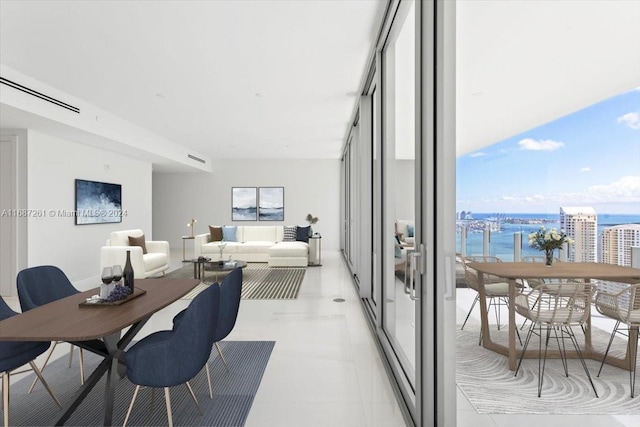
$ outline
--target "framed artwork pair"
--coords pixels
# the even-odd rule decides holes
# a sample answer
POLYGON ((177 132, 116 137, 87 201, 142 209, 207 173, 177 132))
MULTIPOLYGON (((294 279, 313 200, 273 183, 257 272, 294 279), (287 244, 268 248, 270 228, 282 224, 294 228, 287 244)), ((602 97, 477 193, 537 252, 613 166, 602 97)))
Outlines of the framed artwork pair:
POLYGON ((284 187, 232 187, 232 221, 284 221, 284 187))

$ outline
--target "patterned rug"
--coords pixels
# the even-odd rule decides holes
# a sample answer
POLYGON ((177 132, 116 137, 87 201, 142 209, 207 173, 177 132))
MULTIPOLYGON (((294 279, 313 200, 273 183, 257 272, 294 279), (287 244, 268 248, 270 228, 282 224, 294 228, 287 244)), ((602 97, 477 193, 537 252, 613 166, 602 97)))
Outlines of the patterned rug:
MULTIPOLYGON (((306 271, 305 267, 270 267, 265 263, 250 263, 243 270, 243 280, 242 299, 296 299, 306 271)), ((200 292, 216 280, 222 281, 223 276, 210 271, 205 271, 205 277, 199 285, 181 299, 192 299, 200 292)), ((193 267, 190 263, 166 275, 167 278, 193 278, 193 267)))
MULTIPOLYGON (((600 377, 596 377, 601 362, 589 359, 585 360, 599 396, 596 397, 578 359, 568 359, 569 377, 564 376, 561 359, 547 359, 541 398, 537 398, 538 359, 524 359, 521 369, 517 377, 508 368, 508 358, 478 345, 479 323, 468 323, 462 332, 457 324, 456 382, 460 389, 479 413, 524 414, 589 414, 640 415, 640 397, 630 398, 629 372, 610 365, 605 365, 600 377)), ((592 332, 592 342, 595 348, 605 350, 610 335, 594 328, 592 332)), ((506 343, 508 331, 506 327, 498 331, 492 324, 491 334, 493 341, 506 343)), ((626 342, 621 338, 615 338, 610 354, 622 356, 626 348, 626 342)), ((531 348, 538 348, 538 336, 532 336, 530 344, 531 348)), ((550 349, 556 349, 557 345, 554 341, 549 343, 550 349)), ((640 381, 636 382, 636 395, 640 387, 640 381)), ((521 333, 523 341, 526 335, 524 329, 521 333)), ((581 334, 575 333, 579 340, 581 334)))
MULTIPOLYGON (((230 427, 243 426, 248 415, 274 346, 275 341, 221 341, 220 346, 229 366, 229 372, 225 368, 214 349, 209 360, 214 397, 210 400, 205 372, 201 371, 190 383, 204 413, 200 415, 184 384, 170 388, 173 422, 177 426, 207 426, 230 427)), ((32 372, 27 377, 11 383, 10 426, 50 426, 60 411, 40 383, 30 395, 27 391, 34 377, 32 372)), ((48 364, 43 375, 62 404, 68 403, 80 385, 78 359, 74 358, 72 367, 68 369, 68 358, 63 356, 48 364)), ((136 400, 128 425, 135 426, 167 426, 167 418, 163 390, 155 390, 155 403, 151 389, 141 389, 136 400)), ((88 426, 101 425, 105 382, 103 377, 66 423, 72 426, 88 426)), ((113 425, 122 425, 124 418, 132 397, 135 386, 125 377, 116 383, 113 419, 113 425)), ((85 373, 89 374, 99 363, 100 357, 89 352, 84 352, 85 373)))

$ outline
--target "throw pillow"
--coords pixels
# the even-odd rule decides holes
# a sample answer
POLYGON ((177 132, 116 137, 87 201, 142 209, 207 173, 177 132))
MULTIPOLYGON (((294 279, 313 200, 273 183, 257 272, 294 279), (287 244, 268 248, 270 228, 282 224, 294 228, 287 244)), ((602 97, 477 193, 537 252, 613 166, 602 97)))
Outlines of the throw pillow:
POLYGON ((209 226, 210 234, 210 241, 221 241, 223 240, 223 236, 222 227, 209 226))
POLYGON ((130 236, 128 237, 130 246, 139 246, 142 248, 143 254, 147 254, 147 252, 145 238, 144 234, 138 237, 134 237, 130 236))
POLYGON ((412 225, 407 225, 407 232, 408 236, 406 237, 414 237, 414 226, 412 225))
POLYGON ((297 235, 297 226, 284 226, 284 234, 283 241, 296 241, 297 235))
POLYGON ((296 231, 296 241, 299 241, 308 243, 310 226, 304 227, 297 226, 296 231))
POLYGON ((238 240, 236 240, 237 226, 223 226, 222 229, 223 239, 221 240, 225 241, 234 242, 238 240))

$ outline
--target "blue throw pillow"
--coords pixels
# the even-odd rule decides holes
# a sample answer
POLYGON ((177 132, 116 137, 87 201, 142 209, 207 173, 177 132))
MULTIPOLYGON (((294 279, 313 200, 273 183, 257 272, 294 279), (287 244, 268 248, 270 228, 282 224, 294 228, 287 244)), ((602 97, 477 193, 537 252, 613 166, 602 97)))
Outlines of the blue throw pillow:
POLYGON ((296 241, 299 241, 308 243, 310 227, 311 226, 303 227, 298 226, 296 230, 296 241))
POLYGON ((236 235, 237 231, 237 226, 223 226, 222 229, 223 237, 223 241, 226 241, 233 242, 237 241, 236 235))
POLYGON ((414 237, 414 226, 412 225, 407 225, 407 232, 408 236, 406 237, 414 237))

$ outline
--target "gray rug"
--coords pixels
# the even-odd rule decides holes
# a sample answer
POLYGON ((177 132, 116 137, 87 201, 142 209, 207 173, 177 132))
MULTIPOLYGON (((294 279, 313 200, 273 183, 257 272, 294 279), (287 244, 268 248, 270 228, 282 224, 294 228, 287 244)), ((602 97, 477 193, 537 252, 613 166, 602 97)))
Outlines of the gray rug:
MULTIPOLYGON (((209 362, 212 379, 214 398, 210 400, 204 370, 190 381, 204 414, 200 415, 184 384, 171 388, 171 401, 174 426, 213 426, 230 427, 243 426, 247 417, 275 343, 271 341, 224 341, 219 344, 230 368, 227 372, 214 349, 209 362)), ((11 426, 40 426, 51 425, 60 411, 40 383, 31 395, 26 392, 35 374, 31 374, 26 378, 11 383, 10 422, 11 426)), ((68 358, 64 356, 48 364, 43 374, 62 404, 68 403, 79 386, 79 370, 76 357, 72 366, 68 369, 68 358)), ((152 409, 152 389, 140 389, 128 426, 151 426, 168 425, 163 390, 155 390, 155 402, 152 409)), ((86 426, 100 425, 102 421, 104 382, 102 378, 65 425, 86 426)), ((135 387, 126 377, 117 382, 113 419, 113 425, 122 425, 135 387)), ((100 357, 85 351, 85 371, 88 375, 99 363, 100 357)))
MULTIPOLYGON (((605 365, 600 377, 596 377, 600 365, 598 361, 587 359, 586 363, 598 392, 598 399, 594 393, 579 360, 569 360, 569 377, 565 376, 560 359, 547 359, 541 398, 537 398, 538 359, 524 359, 520 372, 514 378, 514 371, 509 371, 507 358, 478 345, 479 323, 468 323, 462 332, 457 324, 456 382, 460 389, 479 413, 526 414, 589 414, 640 415, 640 396, 630 399, 629 372, 610 365, 605 365)), ((605 350, 609 335, 599 329, 593 329, 592 341, 595 348, 605 350)), ((494 341, 506 343, 508 331, 506 327, 497 332, 495 325, 491 325, 491 336, 494 341)), ((627 343, 620 337, 615 340, 610 355, 623 356, 627 343)), ((531 337, 530 348, 538 348, 538 336, 531 337)), ((640 394, 640 381, 636 380, 636 394, 640 394)), ((548 348, 557 349, 557 344, 553 340, 548 348)), ((581 334, 574 328, 579 341, 581 334)), ((525 335, 522 330, 521 334, 524 341, 525 335)))
MULTIPOLYGON (((296 299, 306 271, 305 267, 270 267, 265 263, 250 263, 243 270, 243 280, 242 299, 296 299)), ((181 299, 192 299, 200 292, 216 280, 215 272, 205 271, 205 276, 201 284, 181 299)), ((190 263, 181 268, 167 274, 166 277, 171 278, 193 278, 193 265, 190 263)), ((217 280, 221 281, 224 276, 218 275, 217 280)))

